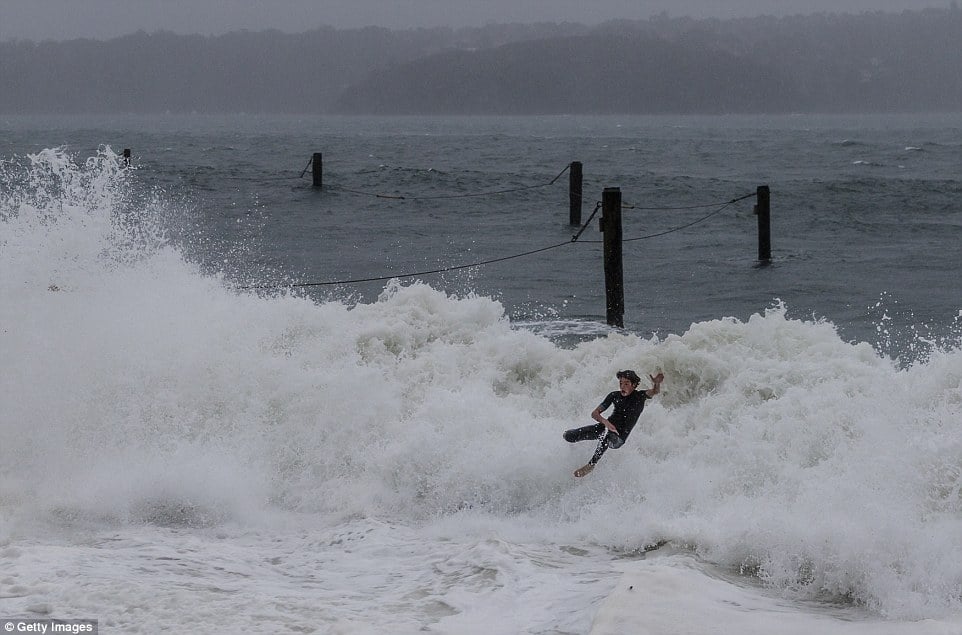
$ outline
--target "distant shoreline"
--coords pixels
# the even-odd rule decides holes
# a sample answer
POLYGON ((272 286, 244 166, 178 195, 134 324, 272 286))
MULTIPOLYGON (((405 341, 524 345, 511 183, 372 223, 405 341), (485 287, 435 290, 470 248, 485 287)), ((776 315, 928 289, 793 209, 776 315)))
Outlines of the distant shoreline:
POLYGON ((212 36, 141 32, 105 41, 83 40, 56 42, 7 41, 0 44, 0 114, 220 113, 425 115, 738 114, 957 112, 962 106, 962 42, 962 12, 957 7, 892 13, 835 14, 707 20, 659 17, 640 21, 613 21, 594 27, 577 24, 492 25, 477 28, 392 31, 378 28, 348 30, 318 29, 294 35, 275 31, 241 32, 212 36))

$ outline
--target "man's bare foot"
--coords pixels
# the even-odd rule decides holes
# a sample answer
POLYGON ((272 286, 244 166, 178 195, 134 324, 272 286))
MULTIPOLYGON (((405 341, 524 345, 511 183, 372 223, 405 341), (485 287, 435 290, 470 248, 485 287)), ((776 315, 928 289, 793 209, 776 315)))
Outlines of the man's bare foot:
POLYGON ((574 472, 574 476, 579 478, 584 476, 591 472, 594 468, 594 464, 588 463, 574 472))

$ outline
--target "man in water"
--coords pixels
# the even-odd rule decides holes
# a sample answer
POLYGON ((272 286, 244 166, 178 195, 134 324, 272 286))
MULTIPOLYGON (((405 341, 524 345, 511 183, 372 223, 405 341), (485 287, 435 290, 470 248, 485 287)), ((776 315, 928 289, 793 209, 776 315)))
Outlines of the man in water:
POLYGON ((565 440, 572 443, 587 440, 600 440, 594 454, 588 463, 574 472, 575 477, 583 477, 593 470, 595 465, 609 447, 616 449, 621 447, 639 418, 646 401, 660 392, 660 386, 664 379, 664 374, 660 372, 654 376, 649 375, 654 387, 644 391, 636 390, 641 378, 632 370, 624 370, 616 373, 619 383, 620 390, 609 393, 598 407, 592 411, 591 416, 598 423, 580 428, 568 430, 564 433, 565 440), (613 405, 613 413, 606 419, 601 413, 613 405))

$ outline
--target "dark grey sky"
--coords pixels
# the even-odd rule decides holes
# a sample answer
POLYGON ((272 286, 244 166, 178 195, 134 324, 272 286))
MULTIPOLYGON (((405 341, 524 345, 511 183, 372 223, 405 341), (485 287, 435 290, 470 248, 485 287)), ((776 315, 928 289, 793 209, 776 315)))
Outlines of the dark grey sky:
POLYGON ((82 37, 105 39, 141 30, 149 31, 168 30, 180 33, 217 34, 240 29, 257 30, 274 28, 295 33, 326 25, 342 28, 376 25, 397 28, 446 25, 465 26, 507 22, 566 21, 593 24, 615 18, 643 19, 665 10, 672 16, 686 15, 721 18, 767 14, 782 15, 828 11, 833 12, 892 11, 949 6, 949 0, 0 0, 0 41, 14 39, 68 39, 82 37))

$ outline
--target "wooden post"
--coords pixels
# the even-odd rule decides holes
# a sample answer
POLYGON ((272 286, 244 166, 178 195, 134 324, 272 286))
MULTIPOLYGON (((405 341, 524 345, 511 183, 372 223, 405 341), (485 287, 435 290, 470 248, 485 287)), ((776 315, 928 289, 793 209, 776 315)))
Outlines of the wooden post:
POLYGON ((610 187, 604 189, 602 200, 602 221, 604 264, 606 297, 606 309, 607 325, 624 328, 624 305, 623 264, 622 223, 621 214, 622 201, 620 188, 610 187))
POLYGON ((581 162, 575 161, 570 164, 569 177, 569 223, 573 226, 580 226, 582 221, 582 204, 583 166, 581 162))
POLYGON ((771 239, 770 216, 770 191, 769 186, 758 186, 756 197, 756 213, 758 217, 758 260, 764 263, 771 261, 771 239))
POLYGON ((123 159, 125 167, 129 167, 131 163, 131 151, 129 148, 123 150, 123 159))
POLYGON ((322 153, 314 153, 312 160, 312 169, 313 187, 323 187, 323 166, 322 153))

